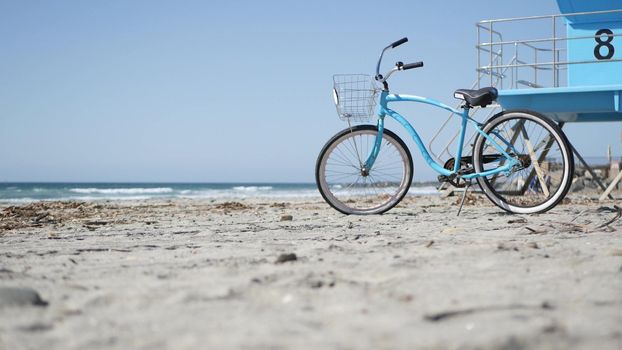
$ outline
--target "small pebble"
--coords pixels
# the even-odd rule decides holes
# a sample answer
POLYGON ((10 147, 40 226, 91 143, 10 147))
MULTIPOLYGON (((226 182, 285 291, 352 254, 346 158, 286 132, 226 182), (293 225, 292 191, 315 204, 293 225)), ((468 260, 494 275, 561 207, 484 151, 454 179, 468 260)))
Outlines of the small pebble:
POLYGON ((559 327, 555 324, 551 324, 542 328, 542 332, 545 333, 554 333, 558 331, 559 331, 559 327))
POLYGON ((52 329, 52 325, 38 322, 33 324, 24 326, 18 327, 19 330, 26 332, 40 332, 47 331, 51 329, 52 329))
POLYGON ((291 221, 293 220, 293 216, 291 215, 285 215, 281 216, 280 222, 281 221, 291 221))
POLYGON ((554 306, 552 304, 547 301, 543 301, 541 305, 542 310, 543 309, 550 310, 554 309, 554 306))
POLYGON ((46 301, 42 300, 38 292, 31 288, 4 287, 0 287, 0 307, 7 306, 22 306, 26 305, 43 306, 47 306, 48 304, 46 301))
POLYGON ((404 294, 406 295, 400 295, 402 296, 398 297, 398 300, 405 303, 411 302, 414 298, 413 295, 409 294, 404 294))
POLYGON ((511 250, 515 251, 519 251, 518 247, 500 242, 497 247, 498 250, 507 251, 511 251, 511 250))
POLYGON ((279 264, 291 261, 296 261, 297 259, 297 257, 295 253, 286 253, 288 254, 283 254, 279 255, 279 256, 275 262, 277 264, 279 264))
POLYGON ((310 282, 310 287, 314 289, 316 289, 321 288, 324 284, 323 282, 318 280, 319 281, 314 281, 310 282))

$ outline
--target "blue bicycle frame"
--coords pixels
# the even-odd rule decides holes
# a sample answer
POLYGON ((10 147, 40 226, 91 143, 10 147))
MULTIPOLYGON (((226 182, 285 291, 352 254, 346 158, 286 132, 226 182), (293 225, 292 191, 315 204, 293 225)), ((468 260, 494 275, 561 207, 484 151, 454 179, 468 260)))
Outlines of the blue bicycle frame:
MULTIPOLYGON (((481 124, 469 117, 470 106, 464 105, 462 111, 454 109, 440 102, 435 100, 413 95, 389 94, 388 90, 383 90, 380 97, 379 108, 377 113, 379 118, 377 123, 378 131, 372 151, 364 165, 367 170, 371 169, 380 151, 384 129, 384 118, 388 116, 394 119, 398 122, 407 130, 418 147, 423 157, 429 166, 442 175, 449 176, 458 176, 464 179, 470 179, 502 173, 509 174, 513 166, 520 165, 518 161, 509 155, 507 151, 502 147, 491 137, 480 128, 481 124), (456 115, 461 116, 461 125, 454 164, 453 170, 446 169, 434 160, 430 155, 413 126, 400 114, 387 106, 391 102, 417 102, 432 105, 446 110, 456 115), (481 172, 477 172, 468 174, 459 174, 462 155, 463 146, 467 123, 471 123, 477 132, 491 142, 491 143, 505 158, 507 162, 503 165, 493 169, 481 172)), ((511 150, 514 154, 518 154, 512 145, 501 138, 508 149, 511 150)))

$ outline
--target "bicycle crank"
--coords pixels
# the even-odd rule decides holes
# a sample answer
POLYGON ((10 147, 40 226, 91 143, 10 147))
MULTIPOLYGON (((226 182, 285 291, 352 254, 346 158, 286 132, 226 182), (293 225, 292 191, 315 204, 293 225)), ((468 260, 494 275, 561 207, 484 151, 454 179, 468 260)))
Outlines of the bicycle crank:
MULTIPOLYGON (((457 174, 450 176, 439 176, 439 181, 446 182, 457 188, 464 188, 467 184, 466 180, 462 179, 459 175, 469 174, 474 172, 474 170, 471 163, 470 164, 471 157, 463 157, 460 163, 460 167, 457 174)), ((451 158, 447 160, 443 167, 448 170, 453 171, 455 163, 455 158, 451 158)))

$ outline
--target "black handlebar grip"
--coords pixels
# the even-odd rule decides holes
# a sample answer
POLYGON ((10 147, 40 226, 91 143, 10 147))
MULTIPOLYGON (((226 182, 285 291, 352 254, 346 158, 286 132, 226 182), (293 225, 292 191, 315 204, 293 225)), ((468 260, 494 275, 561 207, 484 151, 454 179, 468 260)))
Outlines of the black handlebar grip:
POLYGON ((391 48, 394 48, 407 42, 408 42, 408 38, 406 37, 403 38, 391 44, 391 48))
POLYGON ((419 68, 424 66, 424 64, 421 60, 421 62, 417 62, 403 65, 402 68, 402 70, 406 70, 415 68, 419 68))

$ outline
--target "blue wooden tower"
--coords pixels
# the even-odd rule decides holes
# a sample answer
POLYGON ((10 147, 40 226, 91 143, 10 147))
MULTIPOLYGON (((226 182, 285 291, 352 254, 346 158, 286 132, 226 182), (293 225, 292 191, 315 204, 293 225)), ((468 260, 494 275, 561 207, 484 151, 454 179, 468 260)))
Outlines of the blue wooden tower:
MULTIPOLYGON (((561 125, 568 122, 587 122, 622 121, 622 0, 556 0, 561 14, 481 21, 476 25, 478 34, 477 59, 478 83, 480 87, 489 85, 496 86, 499 91, 498 102, 502 109, 530 109, 544 114, 561 125), (536 37, 524 37, 526 33, 538 33, 536 37)), ((598 182, 607 196, 612 188, 606 189, 583 158, 573 147, 574 154, 598 182)), ((620 174, 612 185, 622 180, 620 174)))
MULTIPOLYGON (((622 121, 622 0, 557 0, 561 14, 552 16, 540 16, 521 20, 543 20, 551 19, 552 37, 513 41, 513 45, 527 45, 552 52, 548 61, 530 62, 523 60, 502 64, 480 67, 480 71, 498 72, 503 69, 509 70, 523 68, 552 72, 552 86, 542 87, 536 84, 527 84, 531 88, 519 88, 515 85, 510 88, 500 88, 498 101, 504 109, 527 108, 543 113, 556 121, 565 122, 622 121), (566 30, 559 24, 560 19, 566 30)), ((491 55, 500 47, 508 43, 496 43, 492 40, 489 46, 491 55)))

